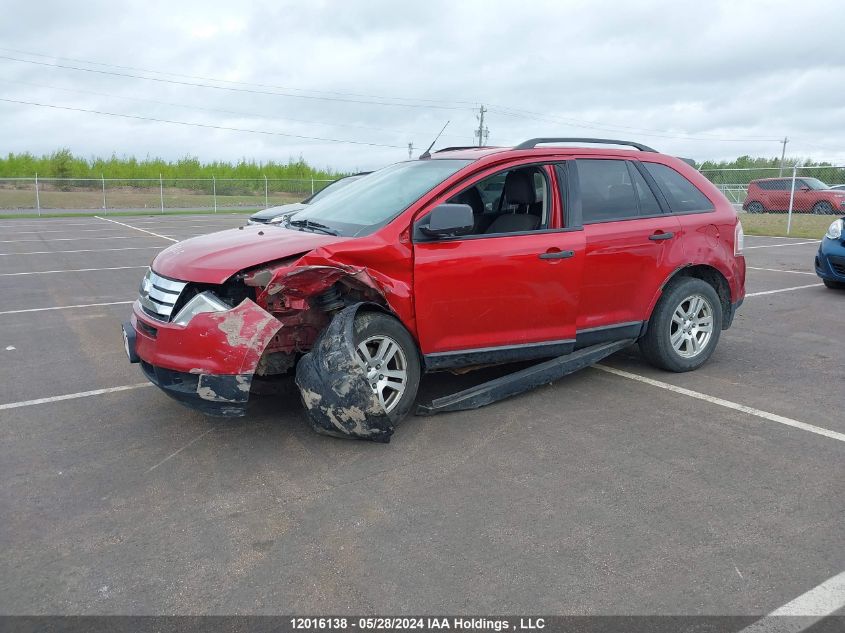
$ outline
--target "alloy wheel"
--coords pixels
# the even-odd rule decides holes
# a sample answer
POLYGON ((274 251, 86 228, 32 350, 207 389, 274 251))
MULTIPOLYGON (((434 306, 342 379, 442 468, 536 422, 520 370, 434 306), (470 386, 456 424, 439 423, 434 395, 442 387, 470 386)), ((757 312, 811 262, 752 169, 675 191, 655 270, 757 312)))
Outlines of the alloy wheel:
POLYGON ((708 299, 698 294, 684 298, 674 311, 670 325, 670 341, 675 351, 684 358, 693 358, 701 354, 708 345, 712 337, 713 331, 713 309, 708 299))
POLYGON ((397 341, 388 336, 380 335, 374 335, 359 343, 356 350, 357 360, 359 364, 366 373, 367 381, 386 413, 390 413, 397 405, 405 391, 408 379, 408 367, 405 355, 397 341))

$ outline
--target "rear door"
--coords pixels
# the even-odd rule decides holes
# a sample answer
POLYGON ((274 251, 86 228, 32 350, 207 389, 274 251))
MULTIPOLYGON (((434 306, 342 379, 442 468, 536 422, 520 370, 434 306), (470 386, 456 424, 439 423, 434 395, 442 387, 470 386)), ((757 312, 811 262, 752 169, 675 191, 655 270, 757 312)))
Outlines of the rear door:
POLYGON ((595 329, 626 326, 647 320, 649 305, 658 288, 684 258, 680 237, 681 227, 677 218, 665 212, 646 179, 634 163, 619 158, 576 159, 577 191, 586 241, 584 272, 577 321, 578 335, 584 335, 595 329))
MULTIPOLYGON (((561 201, 556 192, 554 171, 548 166, 539 166, 543 191, 537 193, 545 198, 544 218, 537 230, 491 234, 488 227, 477 234, 451 238, 427 239, 414 232, 414 297, 419 342, 429 368, 553 355, 569 352, 574 347, 576 311, 579 301, 579 288, 584 257, 584 234, 579 230, 573 231, 561 226, 561 201)), ((456 188, 435 201, 418 219, 418 223, 437 205, 461 194, 464 188, 456 188)), ((480 178, 474 184, 485 185, 480 178)))

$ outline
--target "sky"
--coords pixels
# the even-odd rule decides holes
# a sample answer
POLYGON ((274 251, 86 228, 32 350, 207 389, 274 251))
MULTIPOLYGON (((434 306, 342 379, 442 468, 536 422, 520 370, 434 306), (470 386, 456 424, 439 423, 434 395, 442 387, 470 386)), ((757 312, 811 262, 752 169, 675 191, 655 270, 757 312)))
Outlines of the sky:
POLYGON ((197 157, 202 161, 247 159, 285 161, 302 157, 312 165, 343 171, 373 169, 407 158, 409 142, 416 157, 449 121, 436 147, 477 144, 478 110, 483 104, 489 145, 512 145, 536 136, 587 136, 639 141, 661 151, 698 160, 781 155, 780 139, 788 136, 787 155, 845 164, 845 52, 845 14, 840 1, 579 1, 462 2, 433 0, 411 3, 381 1, 163 2, 82 2, 0 0, 0 152, 49 153, 64 146, 81 156, 197 157), (192 125, 147 120, 164 119, 192 125))

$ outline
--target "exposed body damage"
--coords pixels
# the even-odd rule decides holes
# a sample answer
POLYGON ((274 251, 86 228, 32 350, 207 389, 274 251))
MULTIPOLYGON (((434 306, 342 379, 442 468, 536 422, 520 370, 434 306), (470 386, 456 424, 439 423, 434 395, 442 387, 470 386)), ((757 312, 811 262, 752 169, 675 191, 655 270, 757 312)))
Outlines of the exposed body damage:
MULTIPOLYGON (((390 309, 388 295, 365 267, 335 262, 325 250, 319 249, 303 257, 292 257, 238 273, 225 282, 230 292, 233 285, 251 294, 230 310, 197 314, 183 327, 155 323, 136 301, 131 321, 124 329, 132 333, 133 346, 148 379, 178 401, 211 415, 240 416, 245 414, 254 376, 269 377, 290 374, 303 354, 311 350, 320 335, 329 329, 334 315, 348 306, 368 302, 390 309)), ((391 432, 350 428, 352 433, 387 442, 391 432)), ((208 291, 218 298, 225 296, 224 284, 208 291)), ((387 283, 389 288, 404 288, 397 279, 387 283)), ((337 419, 343 421, 345 414, 339 411, 337 419)), ((372 403, 360 411, 374 409, 372 403)), ((366 397, 373 398, 369 389, 366 397)))
POLYGON ((311 351, 303 356, 297 365, 296 379, 312 430, 322 434, 383 442, 388 442, 394 430, 393 424, 369 386, 365 372, 356 359, 353 325, 361 303, 344 308, 336 315, 329 325, 320 335, 311 351))
POLYGON ((133 348, 140 358, 145 375, 170 396, 185 404, 213 415, 236 416, 244 414, 253 376, 266 347, 283 325, 276 318, 248 298, 236 307, 224 312, 197 314, 186 328, 150 327, 138 302, 135 304, 130 326, 134 335, 133 348))

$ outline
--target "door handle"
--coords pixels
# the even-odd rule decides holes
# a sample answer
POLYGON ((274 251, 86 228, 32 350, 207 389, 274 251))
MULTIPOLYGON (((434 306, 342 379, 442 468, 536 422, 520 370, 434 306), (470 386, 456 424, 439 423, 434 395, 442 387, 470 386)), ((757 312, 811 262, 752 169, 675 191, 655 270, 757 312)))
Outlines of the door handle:
POLYGON ((540 254, 539 257, 541 259, 563 259, 570 258, 574 256, 575 252, 571 250, 565 251, 550 251, 540 254))
POLYGON ((666 240, 670 239, 674 237, 674 232, 657 232, 649 236, 649 239, 653 241, 659 241, 666 240))

